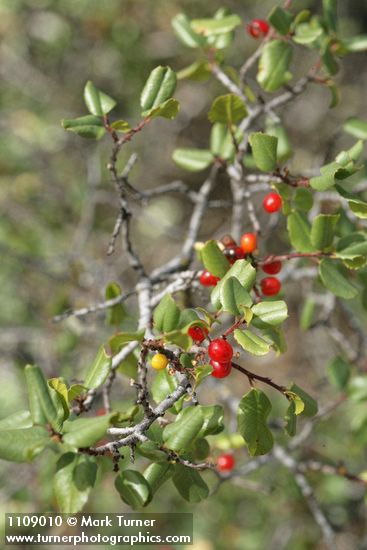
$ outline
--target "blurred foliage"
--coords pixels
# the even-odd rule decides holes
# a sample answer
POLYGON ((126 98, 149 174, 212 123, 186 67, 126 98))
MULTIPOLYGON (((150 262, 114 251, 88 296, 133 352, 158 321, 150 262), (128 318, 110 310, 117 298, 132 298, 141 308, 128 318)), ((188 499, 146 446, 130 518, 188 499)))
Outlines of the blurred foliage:
MULTIPOLYGON (((0 330, 2 380, 1 417, 18 409, 23 399, 23 367, 26 362, 39 362, 50 376, 61 374, 70 379, 77 379, 79 370, 93 358, 96 339, 102 340, 104 314, 83 320, 70 320, 61 325, 52 324, 52 316, 70 307, 81 307, 104 298, 104 288, 110 280, 123 281, 128 288, 131 281, 124 265, 105 254, 116 214, 113 193, 104 165, 108 156, 108 144, 84 142, 60 128, 61 118, 71 118, 85 112, 81 91, 89 78, 119 101, 121 118, 136 121, 139 107, 138 95, 150 70, 159 63, 168 63, 177 71, 193 60, 171 33, 171 17, 183 10, 193 17, 209 16, 224 3, 218 0, 85 0, 0 0, 0 72, 2 80, 1 101, 0 170, 0 285, 1 291, 0 330)), ((194 511, 196 550, 227 549, 229 539, 233 550, 275 548, 298 550, 319 547, 319 533, 297 488, 282 469, 270 467, 250 478, 258 484, 266 477, 267 487, 253 489, 225 483, 214 496, 200 505, 200 512, 178 498, 168 484, 147 511, 194 511)), ((336 132, 342 118, 363 114, 367 74, 364 55, 354 55, 343 66, 340 79, 342 99, 338 113, 326 112, 329 98, 316 91, 287 110, 285 121, 296 153, 293 165, 297 170, 316 167, 347 139, 336 132), (292 122, 297 108, 297 126, 292 122)), ((133 142, 140 159, 134 173, 139 186, 147 187, 182 176, 170 159, 175 145, 207 147, 209 125, 205 110, 219 86, 211 80, 210 84, 182 83, 178 95, 184 108, 178 120, 169 125, 161 120, 133 142)), ((28 467, 0 463, 1 511, 44 511, 55 505, 49 480, 52 462, 47 455, 28 467)), ((151 266, 170 257, 184 234, 184 218, 189 206, 172 195, 152 201, 135 224, 138 246, 152 249, 151 266)), ((363 470, 366 416, 363 404, 357 403, 320 424, 311 445, 318 454, 344 460, 347 448, 350 470, 363 470)), ((323 477, 315 473, 312 480, 335 527, 363 535, 363 491, 359 486, 335 477, 323 477)), ((307 357, 307 338, 302 346, 292 343, 282 371, 307 372, 307 384, 311 387, 324 378, 318 370, 327 351, 314 364, 312 355, 307 357)), ((367 32, 367 2, 350 0, 340 3, 341 25, 346 34, 367 32)), ((128 511, 112 489, 112 472, 93 496, 86 510, 98 512, 128 511)), ((224 4, 238 13, 245 21, 268 14, 274 1, 229 0, 224 4)), ((238 32, 235 45, 228 60, 239 63, 257 46, 244 33, 238 32)), ((228 217, 224 211, 209 219, 203 238, 222 230, 228 217)), ((319 9, 321 2, 297 0, 294 7, 319 9)), ((345 548, 354 548, 353 533, 345 540, 345 548)), ((299 342, 299 334, 290 329, 290 341, 299 342)), ((126 329, 132 324, 131 312, 123 323, 126 329)), ((200 176, 192 176, 189 182, 196 186, 200 176)), ((244 450, 237 451, 239 462, 244 450)), ((216 483, 209 472, 208 481, 216 483)))

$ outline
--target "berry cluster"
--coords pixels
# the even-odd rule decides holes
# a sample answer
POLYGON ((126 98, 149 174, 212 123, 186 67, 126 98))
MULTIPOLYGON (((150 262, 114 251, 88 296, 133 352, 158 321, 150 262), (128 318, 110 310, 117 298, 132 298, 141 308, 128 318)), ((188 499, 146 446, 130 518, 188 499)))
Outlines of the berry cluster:
POLYGON ((208 348, 208 354, 210 358, 210 365, 213 367, 212 376, 216 378, 222 378, 226 377, 230 374, 232 367, 231 361, 233 356, 233 349, 229 342, 223 338, 218 338, 211 341, 208 348))
MULTIPOLYGON (((246 233, 242 235, 239 246, 230 235, 226 235, 221 239, 221 243, 224 247, 223 253, 227 258, 231 264, 252 254, 257 250, 257 235, 254 233, 246 233)), ((260 283, 261 291, 264 296, 273 296, 279 293, 281 288, 281 283, 275 276, 263 278, 260 283)), ((266 212, 270 214, 278 211, 282 206, 282 200, 279 194, 274 192, 269 192, 263 200, 263 207, 266 212)), ((220 279, 206 270, 200 275, 200 283, 204 286, 208 287, 215 286, 220 279)), ((269 275, 275 275, 280 272, 282 266, 281 262, 276 260, 262 265, 262 270, 269 275)), ((192 335, 194 342, 196 340, 192 335)))

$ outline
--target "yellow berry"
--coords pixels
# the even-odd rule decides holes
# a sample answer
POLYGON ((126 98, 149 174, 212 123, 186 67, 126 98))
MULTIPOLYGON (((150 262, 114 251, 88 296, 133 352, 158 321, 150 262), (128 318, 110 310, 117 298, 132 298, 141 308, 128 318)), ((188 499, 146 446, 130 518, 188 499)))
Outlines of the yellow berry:
POLYGON ((154 369, 159 370, 166 368, 169 362, 168 358, 163 354, 159 353, 158 353, 156 354, 155 354, 151 361, 151 364, 154 369))

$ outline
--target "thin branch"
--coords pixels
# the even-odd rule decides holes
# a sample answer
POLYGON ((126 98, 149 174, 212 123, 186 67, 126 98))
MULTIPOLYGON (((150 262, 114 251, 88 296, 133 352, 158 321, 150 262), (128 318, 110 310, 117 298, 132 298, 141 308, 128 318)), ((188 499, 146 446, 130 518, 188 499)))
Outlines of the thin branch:
POLYGON ((161 267, 154 270, 151 275, 151 279, 153 282, 160 279, 163 275, 177 271, 188 267, 191 262, 193 255, 193 247, 198 235, 203 217, 208 203, 209 197, 216 183, 218 172, 221 166, 214 164, 208 177, 202 185, 198 193, 198 197, 190 220, 186 238, 183 244, 180 254, 179 254, 161 267))
POLYGON ((271 378, 264 376, 259 375, 250 371, 243 367, 233 362, 232 363, 232 367, 239 371, 245 375, 246 375, 249 381, 251 386, 253 385, 253 381, 256 380, 261 382, 272 387, 287 397, 288 388, 285 387, 274 382, 271 378))
POLYGON ((336 547, 335 533, 332 527, 321 508, 315 496, 312 488, 304 474, 299 471, 297 463, 291 456, 287 455, 283 448, 275 444, 273 451, 274 457, 284 466, 293 473, 294 478, 302 494, 306 501, 315 521, 319 526, 323 536, 325 544, 330 550, 334 550, 336 547))

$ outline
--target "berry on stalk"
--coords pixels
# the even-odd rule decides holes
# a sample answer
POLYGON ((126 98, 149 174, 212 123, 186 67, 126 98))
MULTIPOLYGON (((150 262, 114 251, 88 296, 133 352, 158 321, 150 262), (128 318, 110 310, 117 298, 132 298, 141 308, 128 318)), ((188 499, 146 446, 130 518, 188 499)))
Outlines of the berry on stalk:
POLYGON ((199 344, 203 342, 206 338, 208 334, 208 330, 197 325, 192 325, 188 330, 188 334, 196 344, 199 344))
POLYGON ((211 341, 208 348, 208 353, 211 360, 221 363, 226 363, 230 362, 233 356, 233 349, 231 345, 228 341, 222 338, 218 338, 211 341))
POLYGON ((233 469, 235 465, 235 460, 232 454, 223 454, 218 457, 217 462, 217 469, 222 472, 229 471, 233 470, 233 469))
POLYGON ((151 361, 151 364, 153 368, 157 370, 161 370, 166 368, 169 362, 168 358, 164 354, 158 353, 153 356, 153 357, 151 361))
POLYGON ((253 19, 247 26, 247 30, 250 35, 254 38, 261 38, 265 37, 268 33, 270 28, 268 23, 265 20, 261 19, 253 19))
POLYGON ((246 233, 242 235, 241 240, 241 247, 244 254, 249 254, 255 251, 257 247, 257 238, 255 233, 246 233))
POLYGON ((266 212, 270 214, 276 212, 280 210, 282 206, 282 200, 279 194, 274 192, 271 192, 264 198, 263 203, 263 207, 266 212))
POLYGON ((275 277, 265 277, 267 278, 262 279, 260 284, 261 286, 262 293, 266 296, 273 296, 279 293, 279 292, 281 288, 281 284, 279 280, 275 277))
POLYGON ((200 276, 199 280, 201 285, 207 287, 216 286, 220 278, 216 277, 209 272, 208 271, 204 271, 200 276))
POLYGON ((243 259, 244 257, 244 253, 241 247, 237 246, 233 246, 231 247, 226 248, 223 252, 231 264, 232 264, 239 259, 243 259))
POLYGON ((274 275, 280 272, 282 267, 282 262, 277 260, 270 263, 268 263, 262 266, 262 270, 266 273, 272 275, 274 275))
POLYGON ((229 362, 220 362, 212 360, 211 359, 210 364, 213 368, 211 375, 212 376, 216 378, 223 378, 227 377, 230 373, 232 368, 232 364, 229 360, 229 362))

